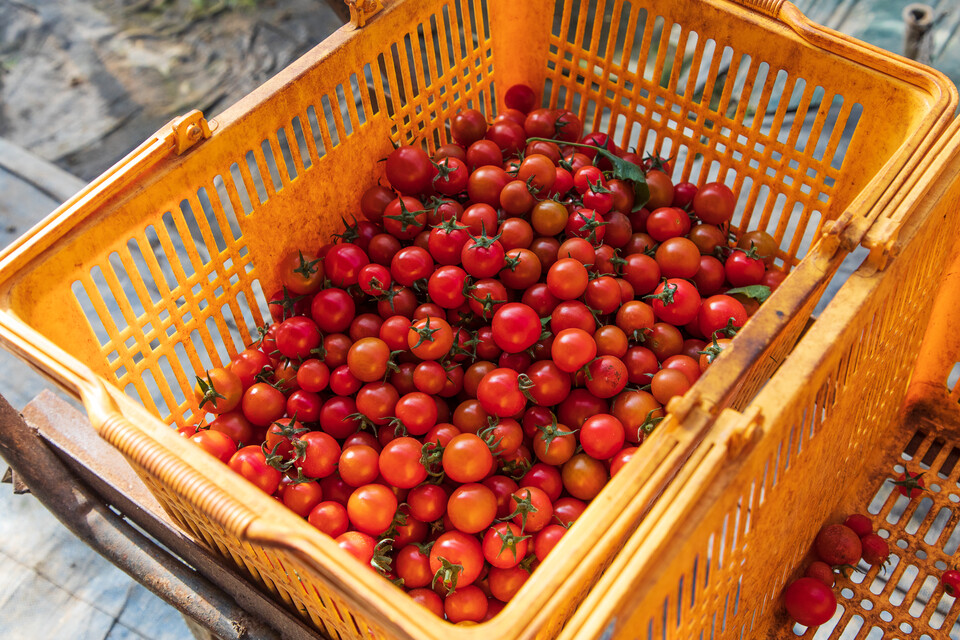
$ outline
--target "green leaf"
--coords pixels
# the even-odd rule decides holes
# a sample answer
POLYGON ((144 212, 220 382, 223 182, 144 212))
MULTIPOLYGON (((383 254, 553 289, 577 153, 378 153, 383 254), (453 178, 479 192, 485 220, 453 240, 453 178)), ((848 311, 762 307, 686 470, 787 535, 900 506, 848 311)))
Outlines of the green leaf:
POLYGON ((533 137, 528 139, 527 143, 534 141, 540 141, 553 142, 561 146, 566 145, 593 149, 600 155, 610 161, 613 168, 611 173, 613 178, 628 181, 633 185, 635 196, 635 207, 641 207, 649 201, 649 191, 644 174, 640 167, 629 161, 621 158, 599 146, 576 143, 555 139, 533 137))
POLYGON ((771 294, 771 290, 770 287, 763 285, 753 285, 749 286, 729 289, 725 295, 741 294, 754 299, 761 303, 765 302, 771 294))

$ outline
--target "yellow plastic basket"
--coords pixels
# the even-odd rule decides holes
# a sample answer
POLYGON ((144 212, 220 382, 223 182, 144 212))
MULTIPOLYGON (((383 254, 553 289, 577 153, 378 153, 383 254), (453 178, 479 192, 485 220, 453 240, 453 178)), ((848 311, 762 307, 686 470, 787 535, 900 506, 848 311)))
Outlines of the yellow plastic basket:
POLYGON ((960 389, 955 380, 960 360, 960 244, 960 119, 925 162, 926 168, 900 206, 868 235, 876 251, 844 285, 769 382, 742 413, 726 410, 563 631, 566 638, 786 638, 801 635, 818 638, 960 638, 959 605, 937 585, 942 571, 955 565, 960 531, 960 389), (812 542, 822 524, 840 522, 851 513, 866 513, 889 542, 893 556, 889 568, 874 567, 849 579, 837 576, 838 616, 815 631, 793 626, 781 604, 782 587, 801 575, 812 560, 812 542), (891 483, 906 469, 924 472, 929 491, 909 502, 891 483))
POLYGON ((179 525, 241 567, 320 628, 335 637, 430 638, 553 637, 698 444, 715 415, 692 408, 745 403, 796 339, 831 274, 908 182, 926 150, 945 128, 957 99, 955 88, 939 74, 807 22, 791 3, 765 0, 692 0, 687 2, 508 0, 393 0, 359 28, 345 27, 209 124, 197 111, 171 123, 0 255, 0 338, 3 344, 82 399, 102 436, 123 452, 179 525), (793 272, 690 394, 675 404, 685 421, 667 420, 600 495, 500 615, 477 627, 454 627, 413 606, 407 596, 346 555, 329 539, 199 450, 184 446, 169 425, 186 422, 196 409, 191 392, 193 372, 222 363, 251 340, 252 327, 264 319, 264 293, 278 288, 273 266, 292 247, 318 245, 336 231, 341 215, 355 212, 360 191, 375 180, 391 142, 424 141, 431 150, 447 140, 446 121, 466 103, 493 114, 496 97, 518 81, 542 89, 545 104, 573 108, 589 130, 609 130, 617 143, 677 157, 677 180, 725 180, 740 194, 745 212, 734 230, 767 229, 781 245, 776 264, 793 272))

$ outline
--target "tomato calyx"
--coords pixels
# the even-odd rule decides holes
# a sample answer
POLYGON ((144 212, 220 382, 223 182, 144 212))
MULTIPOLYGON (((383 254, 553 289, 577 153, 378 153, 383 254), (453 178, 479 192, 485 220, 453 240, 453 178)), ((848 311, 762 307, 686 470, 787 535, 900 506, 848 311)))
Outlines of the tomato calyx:
POLYGON ((504 437, 497 438, 495 441, 493 433, 500 424, 500 419, 494 416, 489 416, 487 419, 488 425, 477 434, 488 447, 495 458, 501 456, 501 452, 497 451, 504 437))
MULTIPOLYGON (((480 298, 471 293, 466 294, 481 306, 483 319, 488 320, 492 317, 493 307, 498 304, 506 303, 508 300, 493 298, 492 294, 488 291, 484 297, 480 298)), ((475 285, 470 285, 470 290, 472 291, 475 285)))
POLYGON ((431 164, 437 169, 437 173, 432 180, 432 184, 435 185, 438 180, 445 179, 457 170, 457 167, 451 167, 449 163, 449 157, 444 157, 439 163, 431 159, 431 164))
POLYGON ((862 573, 862 571, 857 567, 850 564, 841 564, 839 565, 835 565, 830 568, 834 571, 833 572, 843 576, 844 578, 849 579, 850 577, 850 573, 856 571, 854 572, 862 573))
POLYGON ((619 256, 620 249, 614 249, 614 254, 609 260, 614 269, 614 275, 622 275, 623 271, 623 267, 627 264, 627 260, 619 256))
POLYGON ((480 342, 475 332, 469 331, 460 327, 457 331, 463 331, 472 337, 469 339, 464 341, 461 346, 460 341, 455 339, 448 354, 452 358, 460 355, 476 359, 476 345, 480 342), (472 347, 472 349, 464 348, 465 347, 472 347))
POLYGON ((535 386, 535 384, 531 378, 527 374, 523 373, 517 376, 519 390, 528 401, 536 403, 536 401, 530 393, 529 390, 535 386))
POLYGON ((196 375, 197 383, 202 395, 199 406, 203 406, 210 402, 213 407, 216 408, 218 399, 227 399, 224 395, 218 392, 214 384, 208 370, 206 380, 196 375))
POLYGON ((674 159, 673 157, 663 158, 658 155, 653 154, 649 154, 643 158, 644 166, 649 165, 649 170, 658 170, 663 171, 666 173, 671 173, 665 169, 669 168, 669 163, 674 159))
MULTIPOLYGON (((530 573, 533 571, 534 564, 538 561, 535 553, 530 553, 517 565, 519 568, 524 570, 530 573)), ((569 529, 569 524, 564 527, 569 529)))
POLYGON ((595 321, 598 328, 604 326, 605 323, 601 320, 601 316, 605 315, 599 310, 593 308, 588 305, 585 305, 586 308, 590 313, 595 321))
MULTIPOLYGON (((436 225, 432 225, 432 229, 442 230, 448 234, 460 230, 468 230, 470 227, 460 224, 457 220, 456 214, 436 225)), ((438 203, 431 208, 437 209, 444 201, 437 199, 438 203)), ((429 209, 434 200, 428 201, 428 207, 429 209)))
POLYGON ((264 462, 269 466, 281 472, 285 472, 290 469, 293 463, 292 461, 286 461, 283 455, 278 453, 278 450, 283 443, 282 441, 274 445, 273 450, 268 450, 266 447, 266 443, 261 444, 260 448, 265 458, 264 462))
POLYGON ((481 232, 480 236, 473 236, 472 233, 469 237, 474 241, 472 248, 478 248, 485 249, 490 247, 502 237, 502 232, 494 236, 487 236, 485 229, 485 223, 481 222, 481 232))
POLYGON ((578 373, 582 373, 587 381, 592 381, 593 377, 589 369, 590 365, 599 360, 599 357, 594 357, 593 359, 583 365, 578 371, 578 373))
POLYGON ((504 463, 501 467, 502 473, 514 480, 519 480, 529 471, 532 466, 532 462, 523 458, 517 458, 504 463))
POLYGON ((299 274, 305 279, 309 279, 312 275, 318 271, 317 265, 320 263, 321 259, 319 258, 309 261, 304 258, 302 251, 298 250, 298 258, 299 264, 293 271, 299 274))
POLYGON ((258 373, 254 375, 254 381, 257 382, 266 384, 278 390, 283 391, 280 387, 279 383, 273 381, 273 370, 271 365, 265 365, 258 373))
POLYGON ((583 237, 590 243, 595 245, 599 243, 597 236, 597 229, 603 226, 610 224, 608 221, 597 220, 598 213, 594 210, 589 210, 593 213, 589 217, 584 214, 582 208, 573 214, 583 221, 581 228, 587 230, 587 235, 583 237))
POLYGON ((295 315, 295 305, 306 297, 306 295, 299 295, 291 297, 287 288, 283 285, 282 290, 282 296, 269 302, 270 305, 278 305, 282 307, 283 311, 283 319, 285 320, 295 315))
POLYGON ((409 435, 409 431, 403 421, 399 418, 395 417, 391 417, 388 423, 388 426, 394 426, 394 434, 396 438, 405 437, 409 435))
POLYGON ((535 176, 531 175, 526 181, 527 191, 538 201, 544 200, 538 196, 542 190, 542 187, 538 186, 533 183, 535 176))
POLYGON ((661 422, 665 419, 665 416, 654 417, 652 414, 661 409, 652 409, 646 414, 644 421, 638 428, 638 436, 642 434, 649 435, 655 428, 661 422))
POLYGON ((395 220, 401 224, 401 232, 406 233, 409 226, 421 226, 417 220, 417 215, 426 211, 425 209, 412 212, 407 209, 401 196, 397 199, 401 210, 401 214, 391 215, 383 215, 384 218, 395 220))
POLYGON ((707 362, 711 365, 716 358, 724 349, 719 344, 717 340, 717 333, 724 330, 721 329, 714 332, 712 338, 712 343, 702 350, 697 352, 698 354, 707 356, 707 362))
POLYGON ((525 540, 532 538, 532 535, 517 535, 508 527, 503 527, 503 528, 495 533, 501 539, 501 548, 498 555, 502 555, 509 548, 516 559, 517 553, 516 544, 525 540))
POLYGON ((385 300, 390 304, 391 311, 396 312, 394 299, 398 295, 406 288, 402 287, 393 287, 388 290, 382 290, 380 296, 377 300, 385 300))
POLYGON ((504 256, 505 268, 509 268, 511 272, 514 272, 521 261, 520 255, 515 256, 511 256, 508 254, 504 256))
MULTIPOLYGON (((541 326, 541 333, 538 341, 542 341, 548 339, 553 335, 552 331, 548 328, 552 317, 548 316, 540 320, 541 326)), ((530 355, 533 357, 533 354, 530 355)))
MULTIPOLYGON (((374 554, 370 561, 370 565, 382 575, 386 576, 392 572, 392 558, 391 553, 393 550, 392 544, 393 538, 384 538, 377 543, 374 548, 374 554)), ((402 579, 399 581, 402 583, 402 579)))
MULTIPOLYGON (((300 484, 314 482, 318 481, 320 479, 307 476, 303 474, 302 467, 298 465, 295 467, 297 471, 297 476, 294 478, 290 478, 290 484, 300 484)), ((290 463, 291 465, 304 454, 298 452, 298 456, 290 463)), ((296 450, 297 447, 296 442, 300 442, 298 439, 293 445, 296 450)))
POLYGON ((650 294, 643 296, 643 299, 656 299, 661 301, 665 307, 674 303, 675 299, 675 293, 678 289, 678 285, 669 282, 666 278, 662 278, 663 290, 658 294, 650 294))
POLYGON ((551 411, 551 424, 537 426, 536 428, 543 433, 544 449, 545 453, 549 451, 549 447, 557 437, 572 436, 580 429, 576 429, 568 431, 560 431, 556 417, 551 411))
POLYGON ((612 191, 603 185, 602 178, 598 177, 595 183, 590 181, 589 177, 587 178, 588 190, 589 192, 597 194, 608 193, 612 193, 612 191))
POLYGON ((398 505, 398 508, 394 515, 390 525, 384 533, 384 539, 390 539, 392 543, 393 541, 392 537, 397 534, 398 527, 405 526, 408 524, 408 516, 398 505))
POLYGON ((459 577, 463 573, 464 569, 463 565, 453 563, 442 556, 438 556, 437 559, 441 564, 440 568, 437 570, 431 583, 431 588, 435 589, 438 579, 449 595, 455 591, 459 577))
POLYGON ((921 472, 913 475, 910 471, 906 471, 903 475, 902 473, 899 480, 893 482, 894 485, 900 487, 907 492, 903 495, 911 494, 915 490, 923 491, 926 489, 922 477, 926 472, 921 472))
POLYGON ((513 512, 507 516, 501 519, 501 521, 509 521, 518 516, 521 518, 521 533, 525 531, 528 514, 540 511, 533 505, 531 493, 528 490, 527 495, 521 498, 514 494, 510 496, 516 504, 513 512))
POLYGON ((411 325, 411 330, 415 332, 419 335, 419 340, 411 349, 415 349, 421 346, 425 341, 434 342, 433 334, 440 330, 440 326, 431 330, 430 325, 430 317, 428 316, 423 327, 417 328, 411 325))
POLYGON ((414 545, 423 556, 429 556, 430 553, 436 541, 432 540, 427 542, 411 542, 410 544, 414 545))
POLYGON ((353 419, 359 421, 358 431, 367 430, 376 435, 378 431, 377 426, 368 416, 360 412, 356 412, 346 416, 345 419, 353 419))
POLYGON ((769 256, 760 256, 759 254, 757 245, 752 241, 749 251, 740 247, 734 247, 730 248, 731 254, 736 252, 740 252, 744 253, 747 258, 756 259, 763 259, 769 256))
POLYGON ((390 351, 386 362, 387 370, 384 376, 384 382, 386 382, 392 372, 398 372, 400 369, 396 361, 397 356, 407 352, 407 350, 401 349, 390 351))
POLYGON ((431 482, 438 484, 444 480, 446 475, 443 469, 442 460, 445 447, 438 441, 424 443, 421 448, 421 452, 420 463, 426 470, 431 482))
MULTIPOLYGON (((361 237, 358 230, 358 223, 354 215, 353 217, 353 224, 348 223, 342 215, 340 216, 344 227, 342 232, 333 234, 333 237, 338 239, 334 242, 352 243, 361 237)), ((303 274, 306 278, 309 274, 303 274)))
MULTIPOLYGON (((728 338, 734 338, 739 332, 741 328, 734 325, 735 319, 733 316, 729 317, 725 326, 714 331, 711 337, 715 345, 717 340, 718 334, 728 338)), ((710 362, 712 362, 711 358, 710 362)))
POLYGON ((258 338, 251 343, 250 348, 259 349, 261 346, 263 341, 266 337, 269 332, 271 325, 268 323, 262 326, 257 327, 258 338))

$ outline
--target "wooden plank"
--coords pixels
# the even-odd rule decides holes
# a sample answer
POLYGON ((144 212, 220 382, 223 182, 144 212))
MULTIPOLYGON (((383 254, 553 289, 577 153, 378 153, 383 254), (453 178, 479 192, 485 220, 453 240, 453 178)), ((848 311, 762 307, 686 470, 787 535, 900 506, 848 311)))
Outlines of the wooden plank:
POLYGON ((0 138, 0 166, 34 187, 55 201, 55 207, 70 198, 86 185, 86 182, 44 159, 1 137, 0 138))

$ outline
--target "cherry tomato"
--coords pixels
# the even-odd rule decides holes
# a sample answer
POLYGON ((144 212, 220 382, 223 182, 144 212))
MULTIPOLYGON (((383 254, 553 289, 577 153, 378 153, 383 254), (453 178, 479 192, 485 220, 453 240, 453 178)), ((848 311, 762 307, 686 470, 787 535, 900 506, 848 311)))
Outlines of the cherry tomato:
POLYGON ((376 539, 370 535, 359 531, 347 531, 336 537, 335 540, 339 547, 351 555, 364 565, 368 567, 370 562, 373 558, 376 544, 376 539))
POLYGON ((434 580, 448 591, 457 590, 472 584, 480 575, 484 563, 482 550, 480 542, 473 536, 457 531, 448 531, 438 537, 430 551, 430 568, 434 575, 434 580))
POLYGON ((489 475, 494 467, 494 460, 493 455, 486 443, 479 437, 473 433, 463 433, 453 437, 447 444, 443 451, 442 458, 443 470, 450 479, 456 482, 463 483, 479 482, 489 475))
POLYGON ((725 184, 716 182, 706 184, 698 190, 692 201, 693 211, 702 221, 708 224, 719 225, 730 222, 732 219, 736 203, 735 195, 725 184))
POLYGON ((281 260, 278 266, 278 275, 283 285, 292 293, 298 295, 310 294, 319 290, 322 285, 324 274, 323 263, 313 252, 297 250, 289 253, 281 260))
POLYGON ((442 487, 432 484, 422 484, 411 489, 407 496, 407 501, 411 515, 425 522, 432 522, 437 520, 445 514, 448 497, 447 493, 442 487))
POLYGON ((534 538, 533 547, 537 559, 543 562, 547 556, 553 549, 566 532, 567 528, 558 524, 550 524, 539 532, 534 538))
POLYGON ((585 453, 575 455, 563 465, 562 472, 563 483, 566 490, 573 496, 581 500, 591 500, 598 494, 608 480, 608 476, 606 468, 602 462, 591 457, 585 453))
POLYGON ((207 371, 205 377, 197 376, 197 382, 194 389, 194 395, 201 411, 217 414, 227 413, 235 409, 240 403, 244 393, 243 384, 239 376, 228 368, 217 367, 207 371))
POLYGON ((688 214, 681 209, 666 206, 659 208, 653 209, 646 221, 646 231, 655 241, 662 242, 670 238, 682 236, 689 232, 691 224, 688 214))
POLYGON ((407 336, 407 343, 412 353, 423 360, 438 360, 447 354, 453 345, 454 338, 452 329, 445 319, 437 317, 429 317, 412 323, 407 336))
POLYGON ((245 478, 269 495, 273 494, 279 486, 282 474, 275 468, 266 463, 266 457, 260 447, 255 445, 251 445, 239 449, 229 460, 228 465, 231 469, 245 478))
POLYGON ((348 517, 357 530, 370 535, 377 536, 385 532, 390 526, 393 521, 398 505, 397 499, 393 492, 386 486, 377 484, 368 484, 357 488, 351 495, 347 504, 348 517))
POLYGON ((493 566, 499 568, 510 568, 520 563, 527 554, 530 536, 522 533, 520 527, 510 522, 502 522, 495 524, 486 531, 483 538, 482 547, 485 559, 493 566))
POLYGON ((503 351, 510 353, 518 353, 531 347, 539 340, 542 330, 540 318, 532 308, 522 303, 508 303, 499 308, 493 316, 492 325, 494 340, 503 351))
POLYGON ((468 147, 475 142, 482 139, 487 129, 487 124, 482 113, 475 109, 468 109, 458 112, 451 122, 451 133, 455 141, 464 147, 468 147))
POLYGON ((823 583, 813 578, 803 577, 788 585, 784 592, 784 605, 789 615, 797 622, 805 626, 817 626, 825 623, 833 617, 837 607, 836 598, 832 590, 823 583))
POLYGON ((230 436, 225 433, 211 429, 198 431, 190 439, 208 453, 227 465, 237 450, 237 444, 230 436))
POLYGON ((585 453, 599 460, 606 460, 610 458, 622 448, 625 441, 625 432, 623 424, 613 416, 606 413, 589 417, 580 428, 580 441, 585 453))
POLYGON ((674 278, 664 280, 654 291, 651 303, 655 316, 659 319, 677 326, 687 325, 697 317, 701 303, 700 296, 695 286, 687 280, 674 278))
POLYGON ((470 534, 474 534, 484 530, 492 524, 497 512, 497 499, 492 490, 480 483, 467 483, 459 486, 451 493, 447 503, 446 513, 454 527, 458 530, 470 534))
POLYGON ((302 517, 307 517, 317 504, 321 502, 323 496, 321 487, 318 482, 314 481, 302 482, 284 485, 281 486, 281 498, 284 505, 302 517))
POLYGON ((498 368, 486 374, 480 382, 477 389, 477 398, 486 412, 499 417, 509 417, 517 415, 524 409, 527 400, 523 393, 524 389, 521 385, 524 383, 516 371, 508 368, 498 368))
POLYGON ((421 148, 410 146, 402 146, 389 153, 385 165, 385 173, 392 186, 405 195, 414 195, 426 192, 435 173, 429 157, 421 148))
POLYGON ((941 583, 946 593, 954 597, 960 592, 960 572, 954 569, 950 569, 941 574, 941 583))
POLYGON ((421 461, 422 442, 412 437, 400 437, 386 444, 380 454, 378 463, 380 474, 386 481, 395 487, 403 489, 412 489, 427 479, 427 471, 421 461))
POLYGON ((741 287, 759 284, 763 278, 765 266, 763 261, 757 257, 753 257, 750 253, 736 250, 733 251, 724 264, 724 269, 727 281, 736 287, 741 287))
POLYGON ((546 281, 551 294, 561 300, 571 300, 579 297, 586 291, 589 280, 589 275, 585 266, 579 261, 573 258, 563 258, 554 263, 548 270, 546 281))
POLYGON ((307 517, 308 522, 316 528, 326 534, 334 538, 346 533, 349 527, 349 520, 345 506, 337 502, 328 500, 320 502, 312 508, 307 517))
POLYGON ((893 482, 898 488, 901 495, 905 496, 911 500, 921 495, 925 489, 925 483, 922 477, 925 472, 914 473, 907 470, 899 476, 897 481, 893 482))
POLYGON ((294 444, 294 448, 298 452, 295 461, 296 465, 300 468, 305 476, 312 478, 324 478, 334 473, 341 454, 341 447, 333 437, 321 431, 311 431, 298 437, 294 444))
POLYGON ((732 297, 725 295, 715 295, 703 300, 698 315, 698 321, 701 334, 707 338, 712 338, 716 332, 729 326, 739 329, 745 324, 748 318, 746 311, 741 303, 732 297))

